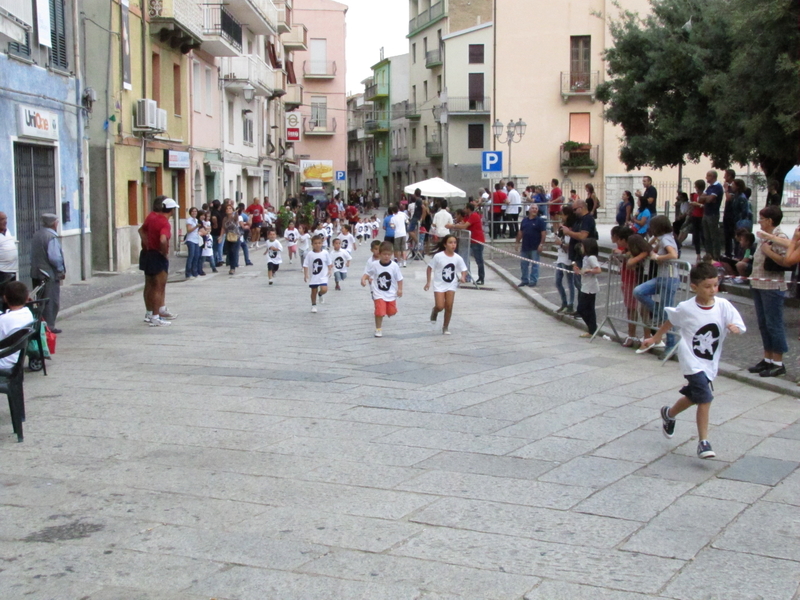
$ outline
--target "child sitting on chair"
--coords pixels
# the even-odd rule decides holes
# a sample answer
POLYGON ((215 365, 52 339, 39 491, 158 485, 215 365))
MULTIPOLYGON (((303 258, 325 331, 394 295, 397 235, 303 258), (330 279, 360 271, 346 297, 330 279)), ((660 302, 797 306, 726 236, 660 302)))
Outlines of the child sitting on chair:
MULTIPOLYGON (((4 339, 20 329, 30 325, 34 322, 33 314, 26 305, 29 295, 28 289, 24 283, 19 281, 12 281, 5 286, 4 295, 4 300, 9 309, 0 316, 0 339, 4 339)), ((0 369, 12 369, 18 360, 19 352, 0 359, 0 369)))

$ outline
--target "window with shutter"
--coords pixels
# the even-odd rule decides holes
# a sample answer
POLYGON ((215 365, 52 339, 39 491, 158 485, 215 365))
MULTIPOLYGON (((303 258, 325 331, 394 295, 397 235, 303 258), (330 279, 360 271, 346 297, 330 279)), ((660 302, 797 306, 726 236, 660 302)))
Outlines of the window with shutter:
POLYGON ((69 66, 67 48, 65 11, 64 0, 49 0, 50 7, 51 27, 51 66, 61 69, 67 70, 69 66))
POLYGON ((470 110, 483 110, 484 94, 484 73, 468 73, 469 107, 470 110))
POLYGON ((468 149, 480 149, 484 148, 484 124, 468 124, 468 149))
POLYGON ((469 44, 469 64, 483 64, 485 59, 484 58, 484 44, 469 44))
POLYGON ((15 55, 27 58, 29 58, 31 53, 30 44, 30 32, 26 30, 25 35, 25 43, 23 44, 16 42, 9 42, 8 46, 8 50, 9 54, 15 55))

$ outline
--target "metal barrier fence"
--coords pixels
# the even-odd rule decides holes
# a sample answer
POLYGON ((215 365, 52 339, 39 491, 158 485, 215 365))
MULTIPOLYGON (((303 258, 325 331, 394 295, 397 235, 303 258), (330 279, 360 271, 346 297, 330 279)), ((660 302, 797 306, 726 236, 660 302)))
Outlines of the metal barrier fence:
MULTIPOLYGON (((627 269, 627 259, 618 255, 612 255, 608 262, 605 316, 598 329, 598 333, 605 324, 609 324, 617 338, 636 337, 637 327, 646 333, 658 329, 666 320, 665 307, 673 307, 692 296, 689 277, 692 265, 685 261, 673 260, 659 263, 648 258, 633 269, 627 269), (629 327, 626 335, 621 335, 617 329, 617 324, 625 324, 629 327), (638 287, 638 293, 635 297, 634 289, 638 287)), ((668 340, 667 345, 674 345, 668 340)))

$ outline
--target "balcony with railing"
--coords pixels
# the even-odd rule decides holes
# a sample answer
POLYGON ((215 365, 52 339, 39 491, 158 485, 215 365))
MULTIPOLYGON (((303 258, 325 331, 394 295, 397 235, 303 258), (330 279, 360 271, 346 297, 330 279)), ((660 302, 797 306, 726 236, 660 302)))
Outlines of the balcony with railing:
POLYGON ((302 105, 303 103, 303 86, 296 83, 287 83, 286 94, 283 98, 283 101, 287 110, 292 110, 302 105))
POLYGON ((589 97, 593 103, 596 97, 596 91, 599 81, 599 71, 585 72, 569 71, 567 72, 561 72, 561 94, 563 102, 566 103, 572 97, 589 97))
POLYGON ((472 99, 468 97, 448 97, 446 103, 448 116, 478 116, 480 115, 489 116, 491 112, 491 101, 490 97, 486 97, 478 99, 472 99))
POLYGON ((151 33, 158 34, 160 40, 185 53, 200 47, 203 41, 203 13, 199 5, 192 3, 184 3, 177 0, 147 0, 145 4, 150 18, 151 28, 151 33))
POLYGON ((274 0, 274 3, 278 11, 277 24, 278 34, 284 34, 290 32, 292 25, 292 4, 291 0, 274 0))
POLYGON ((332 79, 336 76, 337 70, 337 66, 335 61, 308 60, 303 62, 303 74, 306 79, 332 79))
POLYGON ((348 160, 347 165, 347 170, 350 171, 358 171, 362 170, 361 163, 361 161, 357 160, 348 160))
POLYGON ((241 23, 245 24, 253 33, 263 35, 277 34, 278 18, 278 10, 272 0, 227 0, 225 4, 226 9, 241 23))
POLYGON ((589 171, 590 176, 594 176, 597 169, 599 153, 599 146, 586 143, 581 143, 569 141, 561 145, 559 151, 560 164, 563 172, 566 176, 570 171, 589 171))
POLYGON ((273 69, 262 59, 257 55, 245 55, 237 57, 226 57, 221 59, 220 72, 226 89, 239 90, 250 84, 255 90, 255 94, 261 96, 272 96, 274 89, 274 78, 273 69))
POLYGON ((364 97, 367 102, 375 99, 387 97, 389 96, 389 87, 388 83, 378 82, 374 82, 371 84, 366 86, 364 97))
POLYGON ((426 157, 431 158, 439 158, 443 157, 443 145, 441 141, 436 139, 434 139, 425 143, 425 153, 426 157))
POLYGON ((420 13, 409 22, 409 37, 439 20, 445 16, 445 4, 444 0, 440 0, 438 3, 434 4, 424 11, 420 13))
POLYGON ((390 129, 390 111, 374 111, 368 115, 365 121, 364 128, 366 133, 388 133, 390 129))
POLYGON ((242 26, 222 5, 204 4, 202 8, 203 12, 203 38, 202 49, 212 55, 217 57, 230 56, 238 56, 242 50, 242 26))
POLYGON ((293 24, 289 33, 285 34, 280 38, 286 51, 304 51, 308 49, 308 29, 304 24, 297 23, 293 24))
POLYGON ((303 120, 304 134, 310 136, 330 136, 335 134, 337 129, 337 122, 335 117, 333 118, 305 117, 303 120))
POLYGON ((440 48, 435 50, 431 50, 426 53, 426 68, 432 68, 440 66, 443 64, 442 59, 442 52, 440 48))
POLYGON ((409 159, 409 152, 407 146, 402 148, 396 148, 392 150, 391 159, 393 161, 404 161, 409 159))

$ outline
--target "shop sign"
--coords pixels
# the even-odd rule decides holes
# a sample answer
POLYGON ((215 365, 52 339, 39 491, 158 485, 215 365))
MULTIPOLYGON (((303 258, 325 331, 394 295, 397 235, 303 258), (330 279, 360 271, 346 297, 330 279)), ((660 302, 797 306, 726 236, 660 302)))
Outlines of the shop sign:
POLYGON ((301 142, 301 115, 297 112, 286 113, 286 138, 287 142, 301 142))
POLYGON ((58 140, 58 118, 57 114, 34 107, 22 105, 18 105, 18 135, 21 137, 28 137, 52 140, 58 140))
POLYGON ((164 150, 164 162, 166 167, 172 169, 186 169, 190 168, 190 153, 181 151, 169 150, 164 150))

